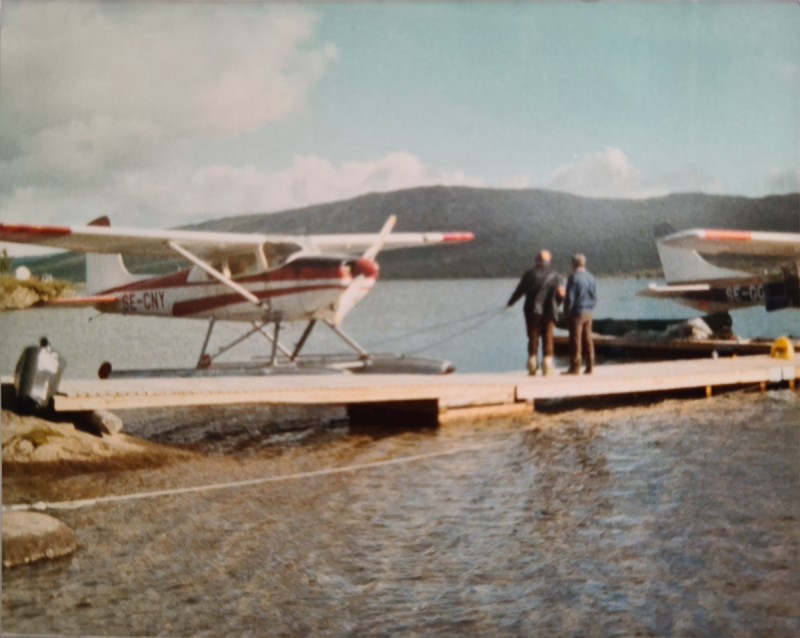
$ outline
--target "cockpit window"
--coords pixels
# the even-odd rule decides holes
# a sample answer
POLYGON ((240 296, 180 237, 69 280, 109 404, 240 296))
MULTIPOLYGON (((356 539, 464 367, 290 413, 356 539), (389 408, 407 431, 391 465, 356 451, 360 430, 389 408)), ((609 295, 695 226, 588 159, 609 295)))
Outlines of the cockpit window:
POLYGON ((257 271, 258 262, 256 254, 252 252, 242 254, 229 257, 227 261, 231 277, 241 276, 253 273, 257 271))
POLYGON ((291 255, 297 252, 300 248, 297 244, 289 243, 268 242, 263 244, 263 251, 269 268, 274 268, 279 266, 285 262, 291 255))

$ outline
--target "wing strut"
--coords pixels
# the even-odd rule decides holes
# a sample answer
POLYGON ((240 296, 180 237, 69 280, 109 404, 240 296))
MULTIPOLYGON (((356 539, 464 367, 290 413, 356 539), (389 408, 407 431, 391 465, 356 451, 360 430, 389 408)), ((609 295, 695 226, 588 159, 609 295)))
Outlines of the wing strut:
POLYGON ((209 325, 203 344, 200 355, 198 359, 197 366, 195 366, 199 369, 205 367, 206 361, 206 350, 216 321, 214 317, 211 317, 209 321, 209 325))
POLYGON ((295 361, 310 335, 313 329, 316 324, 316 319, 310 320, 303 333, 299 341, 296 345, 294 350, 289 357, 290 361, 295 361))
POLYGON ((359 359, 365 360, 369 358, 369 353, 365 350, 357 343, 337 326, 331 322, 325 321, 325 324, 350 347, 359 354, 359 359))
MULTIPOLYGON (((208 329, 197 365, 197 369, 208 367, 212 361, 258 332, 268 340, 272 345, 270 365, 274 365, 277 355, 277 351, 291 359, 292 355, 277 339, 278 329, 274 337, 265 332, 264 329, 268 322, 252 322, 252 329, 224 346, 220 347, 213 355, 208 355, 206 351, 215 322, 213 316, 210 320, 208 329)), ((295 358, 298 351, 296 349, 295 358)))

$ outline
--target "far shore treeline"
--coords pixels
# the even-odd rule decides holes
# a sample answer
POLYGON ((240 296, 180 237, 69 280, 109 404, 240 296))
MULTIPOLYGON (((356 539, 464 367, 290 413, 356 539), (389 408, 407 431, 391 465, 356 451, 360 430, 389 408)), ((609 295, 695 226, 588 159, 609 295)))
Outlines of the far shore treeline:
MULTIPOLYGON (((357 198, 278 213, 266 213, 217 219, 186 228, 209 230, 287 234, 312 234, 377 232, 390 214, 398 215, 397 232, 432 231, 473 231, 476 237, 473 243, 383 252, 379 257, 382 279, 516 277, 532 263, 535 253, 544 246, 553 252, 555 268, 567 271, 571 254, 585 252, 592 271, 599 275, 631 275, 660 272, 652 226, 669 222, 676 230, 701 227, 800 232, 800 193, 757 198, 693 194, 675 194, 657 198, 630 200, 594 199, 545 190, 511 190, 434 186, 361 196, 357 198)), ((72 281, 84 280, 84 259, 81 255, 61 254, 48 257, 17 259, 14 266, 24 263, 34 272, 72 281)), ((183 265, 179 260, 163 262, 126 258, 126 262, 133 272, 170 272, 183 265)), ((124 220, 111 219, 113 224, 124 226, 124 220)))

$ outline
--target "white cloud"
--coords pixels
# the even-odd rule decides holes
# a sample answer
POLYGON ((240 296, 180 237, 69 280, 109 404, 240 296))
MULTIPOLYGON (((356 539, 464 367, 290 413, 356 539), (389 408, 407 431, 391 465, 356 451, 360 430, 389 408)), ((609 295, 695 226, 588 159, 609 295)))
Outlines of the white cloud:
POLYGON ((483 182, 456 171, 449 172, 426 167, 413 153, 395 152, 372 161, 348 162, 336 165, 318 156, 297 156, 291 165, 274 172, 261 171, 251 166, 240 167, 219 165, 192 169, 185 167, 160 168, 150 167, 122 173, 79 196, 79 206, 72 192, 73 185, 44 184, 17 189, 12 196, 0 197, 0 209, 9 211, 7 218, 18 222, 30 217, 42 223, 84 223, 101 214, 108 214, 116 224, 161 227, 182 224, 195 219, 263 212, 274 212, 350 198, 371 192, 383 192, 435 184, 481 186, 483 182))
POLYGON ((604 150, 585 154, 579 161, 556 168, 549 179, 544 183, 544 187, 588 197, 609 198, 613 199, 658 197, 673 192, 697 192, 716 193, 723 192, 724 188, 722 183, 692 168, 648 179, 633 164, 624 152, 620 148, 609 147, 604 150))
POLYGON ((479 185, 478 180, 471 180, 459 172, 445 172, 427 168, 413 154, 398 152, 373 161, 344 163, 338 166, 318 156, 297 156, 290 166, 275 172, 259 171, 253 167, 211 166, 196 170, 175 170, 168 173, 145 171, 126 177, 120 185, 119 196, 127 201, 136 202, 143 207, 151 206, 177 216, 220 216, 261 212, 272 212, 345 199, 371 192, 382 192, 433 184, 466 185, 479 185))
POLYGON ((553 189, 591 197, 621 198, 630 197, 632 193, 641 193, 643 186, 642 176, 632 165, 623 151, 610 147, 602 151, 585 154, 578 162, 557 167, 545 186, 553 189))
POLYGON ((316 17, 305 9, 291 6, 247 5, 233 11, 223 5, 74 3, 7 3, 4 10, 0 91, 0 193, 14 201, 17 189, 62 187, 75 196, 113 180, 115 171, 139 170, 160 163, 180 140, 226 137, 248 132, 283 118, 301 105, 337 54, 335 47, 313 43, 316 17))
POLYGON ((800 169, 786 170, 775 168, 769 174, 765 180, 765 188, 767 192, 779 194, 793 193, 800 192, 800 169))

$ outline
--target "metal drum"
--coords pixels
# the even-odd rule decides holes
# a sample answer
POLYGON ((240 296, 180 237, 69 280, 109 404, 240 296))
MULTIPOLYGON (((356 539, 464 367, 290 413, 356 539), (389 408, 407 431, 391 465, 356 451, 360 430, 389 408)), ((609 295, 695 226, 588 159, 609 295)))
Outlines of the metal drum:
POLYGON ((48 340, 43 336, 38 346, 28 346, 23 352, 16 366, 14 378, 14 384, 16 395, 21 407, 31 410, 43 410, 51 407, 52 399, 58 389, 61 377, 66 364, 62 357, 51 347, 48 340))

